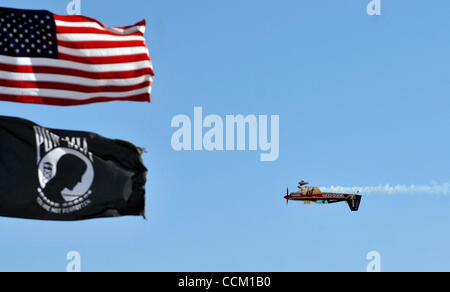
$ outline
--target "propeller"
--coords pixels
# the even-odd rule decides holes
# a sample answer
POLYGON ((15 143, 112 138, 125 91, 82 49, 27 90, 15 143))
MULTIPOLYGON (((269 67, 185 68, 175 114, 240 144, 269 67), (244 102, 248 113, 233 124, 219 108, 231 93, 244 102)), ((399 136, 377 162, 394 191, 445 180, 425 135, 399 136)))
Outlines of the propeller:
POLYGON ((290 194, 289 195, 289 190, 287 187, 286 194, 286 200, 287 206, 289 204, 290 194))

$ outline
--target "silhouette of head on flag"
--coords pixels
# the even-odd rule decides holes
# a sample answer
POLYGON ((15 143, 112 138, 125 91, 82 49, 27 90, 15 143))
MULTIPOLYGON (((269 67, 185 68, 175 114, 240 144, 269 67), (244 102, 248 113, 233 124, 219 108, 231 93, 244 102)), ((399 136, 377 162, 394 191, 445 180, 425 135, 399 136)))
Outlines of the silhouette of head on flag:
POLYGON ((55 176, 47 183, 45 187, 44 192, 48 199, 54 202, 61 203, 66 202, 62 195, 62 191, 65 189, 72 190, 76 187, 78 183, 82 182, 83 176, 87 170, 87 166, 85 162, 77 156, 70 154, 66 154, 61 157, 57 163, 55 176))

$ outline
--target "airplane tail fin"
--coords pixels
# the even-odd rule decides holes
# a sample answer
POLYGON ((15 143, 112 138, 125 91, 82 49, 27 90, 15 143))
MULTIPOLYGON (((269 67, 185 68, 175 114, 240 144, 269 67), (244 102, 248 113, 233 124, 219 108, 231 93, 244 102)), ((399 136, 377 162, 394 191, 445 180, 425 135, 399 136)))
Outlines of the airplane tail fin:
POLYGON ((351 210, 352 211, 354 212, 359 210, 359 208, 362 197, 361 195, 354 195, 356 196, 352 199, 347 201, 348 204, 351 210))

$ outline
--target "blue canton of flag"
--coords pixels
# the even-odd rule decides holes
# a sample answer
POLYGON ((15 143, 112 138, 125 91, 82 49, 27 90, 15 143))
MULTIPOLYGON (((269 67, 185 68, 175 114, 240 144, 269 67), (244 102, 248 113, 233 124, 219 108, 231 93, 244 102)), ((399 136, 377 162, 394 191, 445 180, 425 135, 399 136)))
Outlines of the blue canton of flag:
POLYGON ((44 11, 22 11, 13 9, 1 8, 0 11, 0 55, 19 57, 31 57, 58 58, 57 42, 55 21, 53 16, 50 12, 44 11))

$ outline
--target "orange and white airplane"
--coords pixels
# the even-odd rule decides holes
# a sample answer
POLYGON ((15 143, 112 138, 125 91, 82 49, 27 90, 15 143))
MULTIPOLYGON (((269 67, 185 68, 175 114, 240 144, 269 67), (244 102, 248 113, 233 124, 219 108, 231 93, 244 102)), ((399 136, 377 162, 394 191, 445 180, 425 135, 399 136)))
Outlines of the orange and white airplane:
POLYGON ((303 181, 299 182, 298 191, 289 194, 289 189, 287 189, 286 196, 284 197, 287 201, 288 204, 290 200, 295 201, 301 201, 305 204, 329 204, 341 202, 347 202, 352 212, 353 211, 358 211, 362 197, 361 195, 357 194, 330 193, 322 193, 318 187, 310 187, 306 186, 310 183, 303 181))

